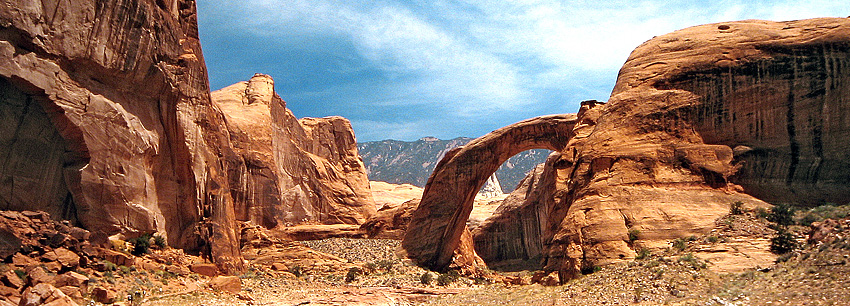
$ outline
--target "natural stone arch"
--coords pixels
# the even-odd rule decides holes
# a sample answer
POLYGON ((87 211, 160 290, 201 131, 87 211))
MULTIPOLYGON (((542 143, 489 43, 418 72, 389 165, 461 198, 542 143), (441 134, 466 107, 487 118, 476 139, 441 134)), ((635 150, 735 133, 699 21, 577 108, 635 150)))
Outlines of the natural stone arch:
MULTIPOLYGON (((576 114, 562 114, 538 117, 526 120, 501 128, 470 142, 467 145, 450 150, 437 165, 426 185, 421 202, 413 214, 403 241, 402 245, 408 256, 420 265, 436 270, 444 270, 452 263, 455 251, 461 248, 461 237, 464 232, 468 232, 465 225, 472 209, 475 195, 491 174, 495 172, 502 163, 514 155, 530 149, 547 149, 559 152, 566 147, 576 121, 576 114)), ((464 247, 459 251, 464 256, 475 255, 472 247, 464 247)))

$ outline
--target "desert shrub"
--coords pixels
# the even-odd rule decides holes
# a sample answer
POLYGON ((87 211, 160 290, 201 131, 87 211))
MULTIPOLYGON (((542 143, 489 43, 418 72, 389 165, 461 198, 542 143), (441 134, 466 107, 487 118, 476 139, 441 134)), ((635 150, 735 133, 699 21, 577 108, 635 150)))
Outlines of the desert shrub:
POLYGON ((353 267, 348 269, 348 271, 345 278, 345 282, 349 283, 355 281, 360 275, 365 274, 363 270, 357 267, 353 267))
POLYGON ((381 260, 376 263, 378 268, 382 270, 384 270, 388 272, 392 271, 393 267, 395 266, 396 262, 392 260, 381 260))
POLYGON ((449 271, 445 273, 441 273, 437 278, 437 284, 441 286, 445 286, 450 284, 453 283, 458 280, 460 276, 458 272, 455 270, 449 270, 449 271))
POLYGON ((735 201, 737 202, 733 202, 730 207, 730 214, 735 215, 743 215, 744 213, 743 206, 743 202, 739 201, 735 201))
POLYGON ((106 271, 113 271, 117 270, 118 267, 113 263, 107 260, 104 260, 103 263, 105 272, 106 271))
POLYGON ((165 238, 163 236, 159 235, 155 235, 153 236, 154 240, 154 245, 155 245, 161 249, 163 249, 167 247, 167 242, 165 238))
POLYGON ((678 262, 686 264, 690 266, 690 267, 694 269, 698 269, 705 268, 706 266, 707 265, 703 262, 699 261, 699 259, 691 253, 687 253, 679 257, 678 262))
POLYGON ((766 208, 762 207, 759 207, 755 209, 755 216, 758 218, 767 220, 769 218, 770 214, 770 213, 766 208))
POLYGON ((434 273, 426 271, 420 277, 420 282, 424 285, 430 285, 434 280, 434 273))
POLYGON ((378 265, 374 262, 370 262, 363 265, 364 269, 373 273, 378 270, 378 265))
POLYGON ((822 221, 826 219, 841 219, 850 216, 850 205, 836 205, 833 203, 827 203, 801 212, 797 214, 797 223, 806 226, 811 226, 812 223, 822 221))
POLYGON ((146 233, 141 236, 136 238, 131 239, 128 241, 132 246, 131 254, 139 256, 149 253, 151 234, 146 233))
POLYGON ((794 224, 793 217, 794 212, 792 207, 786 204, 779 204, 772 207, 770 215, 768 217, 768 221, 774 222, 778 226, 789 226, 794 224))
POLYGON ((788 232, 785 228, 780 228, 778 231, 776 236, 771 239, 771 243, 770 248, 771 252, 778 254, 783 254, 788 253, 792 251, 798 247, 797 243, 792 234, 788 232))
POLYGON ((646 248, 643 248, 639 249, 635 258, 635 259, 639 259, 637 260, 648 258, 651 254, 650 250, 646 248))
POLYGON ((581 269, 581 273, 585 275, 591 274, 597 272, 601 270, 601 268, 600 266, 596 266, 589 264, 584 264, 581 269))
POLYGON ((630 242, 633 242, 639 239, 640 230, 632 228, 634 229, 628 229, 628 237, 630 242))
POLYGON ((679 251, 680 251, 684 250, 687 246, 687 242, 686 240, 681 238, 676 238, 678 239, 673 240, 673 245, 672 243, 673 248, 679 251))
POLYGON ((719 237, 714 235, 711 235, 706 238, 706 240, 707 242, 712 243, 717 243, 719 241, 719 237))
POLYGON ((294 265, 288 269, 290 273, 291 273, 297 277, 301 277, 302 276, 304 271, 302 266, 298 265, 294 265))

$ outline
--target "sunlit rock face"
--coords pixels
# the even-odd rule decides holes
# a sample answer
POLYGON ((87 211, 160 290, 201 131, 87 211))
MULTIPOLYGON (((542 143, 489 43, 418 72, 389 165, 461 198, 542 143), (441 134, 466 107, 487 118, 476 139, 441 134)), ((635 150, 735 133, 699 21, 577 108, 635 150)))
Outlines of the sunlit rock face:
POLYGON ((497 136, 515 127, 502 128, 446 155, 432 175, 419 208, 414 212, 403 246, 416 262, 441 270, 452 265, 452 258, 470 258, 475 255, 493 261, 534 259, 539 252, 543 271, 558 271, 561 282, 577 276, 582 269, 631 259, 640 248, 664 248, 671 239, 707 233, 716 219, 728 213, 731 203, 742 202, 748 207, 768 205, 763 201, 808 204, 823 202, 847 203, 850 173, 847 169, 850 123, 847 68, 850 57, 850 18, 824 18, 789 22, 745 21, 697 26, 653 38, 637 48, 622 68, 609 102, 584 101, 571 126, 560 126, 559 134, 525 133, 539 142, 568 141, 556 147, 558 159, 546 164, 554 177, 551 183, 537 185, 550 189, 526 188, 523 201, 509 202, 475 232, 478 251, 487 255, 470 253, 459 239, 465 227, 456 221, 468 217, 468 201, 452 200, 481 185, 496 161, 488 158, 492 139, 501 139, 501 146, 512 146, 514 140, 497 136), (520 224, 520 228, 507 228, 500 224, 520 224), (533 190, 544 193, 542 202, 533 190), (528 219, 539 223, 526 226, 528 219))
POLYGON ((545 269, 561 271, 561 280, 575 276, 582 267, 604 264, 630 258, 640 247, 662 247, 669 239, 708 232, 716 218, 728 213, 730 203, 738 201, 758 206, 760 200, 805 203, 816 201, 848 201, 848 143, 842 140, 850 132, 847 65, 850 58, 850 19, 827 18, 787 22, 745 21, 698 26, 656 37, 638 47, 623 66, 608 104, 590 108, 580 116, 573 138, 562 156, 562 164, 570 166, 558 178, 567 192, 558 198, 568 205, 564 218, 554 218, 548 226, 557 229, 548 247, 545 269), (629 239, 629 230, 639 233, 635 242, 629 239))
POLYGON ((212 93, 213 101, 224 113, 231 140, 238 154, 244 161, 243 166, 231 170, 231 186, 238 219, 257 223, 269 228, 302 223, 351 224, 361 224, 376 212, 364 166, 358 154, 354 134, 349 121, 341 117, 313 118, 296 119, 283 100, 275 93, 272 78, 258 73, 248 81, 235 84, 212 93))
POLYGON ((114 234, 133 236, 146 232, 157 232, 167 237, 169 245, 207 253, 226 270, 235 271, 242 269, 226 169, 241 162, 231 149, 221 114, 210 102, 206 70, 198 39, 195 2, 187 0, 163 1, 130 0, 112 1, 7 1, 0 4, 0 111, 3 149, 0 170, 0 204, 12 209, 44 209, 54 217, 74 220, 91 231, 95 241, 114 234))

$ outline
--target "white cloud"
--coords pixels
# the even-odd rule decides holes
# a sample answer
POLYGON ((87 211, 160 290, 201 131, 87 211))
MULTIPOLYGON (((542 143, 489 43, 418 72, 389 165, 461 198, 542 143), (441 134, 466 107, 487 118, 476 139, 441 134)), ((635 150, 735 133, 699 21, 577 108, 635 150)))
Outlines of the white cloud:
MULTIPOLYGON (((850 8, 843 1, 817 0, 803 2, 762 0, 742 1, 725 0, 708 2, 695 0, 661 1, 637 0, 589 1, 530 0, 442 0, 406 2, 402 0, 355 1, 329 0, 246 0, 220 2, 229 15, 218 18, 241 31, 270 40, 319 39, 344 40, 353 47, 358 56, 380 71, 387 80, 368 97, 357 97, 357 103, 367 103, 371 106, 433 105, 436 113, 465 120, 486 112, 528 115, 528 108, 546 112, 546 104, 571 102, 543 96, 555 92, 591 94, 588 98, 605 99, 616 78, 616 73, 634 48, 652 37, 690 26, 707 23, 746 19, 790 20, 824 16, 850 16, 850 8)), ((390 119, 377 117, 372 119, 355 121, 358 135, 371 135, 368 139, 420 137, 423 130, 451 120, 443 118, 423 118, 418 123, 385 123, 390 119), (380 138, 372 129, 389 135, 380 138)), ((346 90, 346 85, 330 86, 325 90, 346 90)), ((487 132, 499 126, 482 127, 487 132)), ((511 118, 508 123, 525 118, 511 118)), ((337 95, 352 94, 350 90, 337 95)))

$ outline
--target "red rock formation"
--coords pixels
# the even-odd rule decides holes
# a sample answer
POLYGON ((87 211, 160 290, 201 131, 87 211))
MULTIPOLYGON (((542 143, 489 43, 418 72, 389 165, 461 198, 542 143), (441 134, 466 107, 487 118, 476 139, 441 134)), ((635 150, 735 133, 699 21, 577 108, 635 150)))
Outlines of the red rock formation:
POLYGON ((545 243, 552 238, 553 233, 546 231, 550 213, 555 206, 556 178, 555 162, 559 160, 560 153, 554 152, 547 160, 546 164, 540 164, 527 175, 510 195, 504 199, 498 209, 478 227, 473 230, 474 245, 477 254, 493 269, 530 269, 534 270, 542 268, 542 261, 545 243))
POLYGON ((159 232, 167 236, 171 246, 204 251, 227 270, 236 271, 242 269, 235 229, 233 208, 225 169, 241 162, 231 150, 220 112, 210 104, 206 70, 198 39, 194 0, 164 1, 144 0, 95 1, 7 1, 0 4, 0 89, 3 93, 0 144, 0 205, 7 209, 43 209, 58 217, 74 220, 91 231, 96 240, 118 232, 131 236, 143 232, 159 232))
POLYGON ((810 200, 846 201, 848 176, 846 165, 849 152, 841 136, 850 132, 847 110, 847 74, 839 72, 847 67, 850 42, 850 19, 829 18, 787 22, 747 21, 697 26, 654 38, 636 49, 625 64, 608 104, 590 110, 579 120, 590 122, 584 131, 577 130, 562 161, 571 165, 563 198, 569 209, 563 222, 548 224, 556 233, 551 242, 546 270, 560 270, 562 280, 575 275, 582 266, 603 264, 631 257, 635 248, 658 246, 670 239, 704 232, 711 227, 710 222, 728 212, 729 204, 736 201, 758 203, 739 191, 743 190, 770 201, 806 202, 810 200), (629 243, 628 229, 640 231, 638 243, 629 243))
POLYGON ((237 83, 212 93, 213 102, 223 110, 233 145, 245 163, 231 172, 232 192, 236 207, 237 218, 242 221, 251 221, 269 228, 298 223, 360 224, 375 213, 375 206, 369 187, 364 166, 358 154, 353 131, 348 120, 338 117, 297 119, 275 92, 272 78, 258 73, 250 81, 237 83))
POLYGON ((527 120, 494 131, 463 146, 450 150, 437 166, 425 188, 421 202, 414 212, 405 235, 402 245, 409 257, 419 264, 437 270, 442 270, 454 263, 461 266, 478 261, 471 243, 472 237, 465 225, 472 209, 475 196, 487 179, 505 160, 522 151, 538 148, 554 150, 562 150, 567 142, 575 121, 575 114, 539 117, 527 120), (461 240, 462 233, 466 239, 461 240))
MULTIPOLYGON (((788 22, 746 21, 698 26, 654 38, 637 48, 624 66, 608 104, 583 103, 574 126, 554 137, 571 136, 567 145, 554 148, 562 153, 556 164, 555 192, 542 225, 544 271, 557 271, 562 282, 576 276, 582 268, 633 258, 636 248, 664 246, 670 239, 704 233, 712 227, 715 219, 729 212, 730 203, 741 201, 758 207, 766 204, 744 192, 769 200, 801 203, 827 201, 845 203, 849 195, 850 172, 846 171, 849 152, 846 138, 850 132, 847 69, 850 56, 850 19, 827 18, 788 22), (638 233, 636 242, 629 238, 629 232, 638 233)), ((474 190, 479 177, 485 178, 500 161, 489 156, 504 153, 483 142, 493 136, 488 135, 447 156, 433 174, 403 244, 413 259, 429 268, 446 269, 454 255, 465 254, 458 245, 470 207, 465 191, 474 190)), ((531 215, 519 210, 517 223, 531 215)), ((502 138, 504 147, 512 145, 512 138, 502 138)), ((528 207, 529 211, 542 211, 542 207, 528 207)), ((507 135, 511 127, 498 130, 507 135)), ((498 245, 497 239, 484 239, 498 245)))

